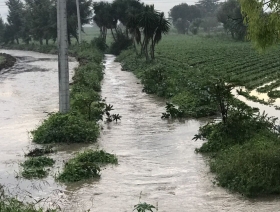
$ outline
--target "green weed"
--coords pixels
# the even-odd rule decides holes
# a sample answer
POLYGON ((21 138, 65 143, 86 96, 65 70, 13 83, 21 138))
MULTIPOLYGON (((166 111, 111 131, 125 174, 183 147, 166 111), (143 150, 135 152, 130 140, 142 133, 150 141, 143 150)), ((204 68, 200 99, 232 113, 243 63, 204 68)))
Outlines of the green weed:
POLYGON ((46 177, 48 172, 47 171, 45 168, 45 167, 49 167, 54 165, 55 161, 53 159, 46 157, 43 156, 39 157, 33 157, 28 159, 20 165, 23 167, 23 171, 21 173, 23 177, 28 179, 35 178, 41 178, 46 177))
POLYGON ((98 124, 86 120, 74 113, 63 114, 59 113, 56 113, 51 115, 35 130, 31 132, 33 138, 33 142, 42 144, 57 143, 72 143, 91 142, 95 142, 99 134, 98 124))
POLYGON ((115 164, 119 163, 115 155, 109 154, 102 150, 98 151, 91 150, 87 150, 86 152, 80 153, 75 157, 69 160, 65 165, 63 172, 58 175, 57 180, 61 181, 62 182, 74 182, 90 178, 99 177, 100 175, 100 166, 111 163, 111 164, 115 164))

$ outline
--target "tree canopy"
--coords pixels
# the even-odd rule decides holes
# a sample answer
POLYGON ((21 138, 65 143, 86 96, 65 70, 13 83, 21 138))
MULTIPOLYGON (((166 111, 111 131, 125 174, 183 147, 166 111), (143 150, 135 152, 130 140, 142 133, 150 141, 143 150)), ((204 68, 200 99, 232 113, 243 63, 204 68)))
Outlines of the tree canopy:
POLYGON ((191 22, 196 19, 202 17, 201 12, 201 11, 197 6, 193 5, 189 5, 185 3, 184 3, 177 5, 170 9, 169 15, 172 19, 173 24, 176 28, 178 31, 178 32, 183 34, 187 32, 189 27, 190 27, 191 22))
POLYGON ((241 9, 243 14, 245 18, 246 23, 248 23, 248 38, 251 39, 258 48, 263 49, 268 47, 274 44, 279 42, 280 18, 279 20, 280 4, 280 0, 270 0, 266 1, 262 0, 239 0, 241 5, 241 9))
POLYGON ((230 32, 233 38, 240 40, 244 40, 246 34, 247 28, 248 27, 244 24, 244 20, 243 17, 241 13, 241 7, 238 1, 239 0, 228 0, 225 2, 221 3, 221 4, 217 11, 217 20, 222 23, 226 31, 230 32))
MULTIPOLYGON (((0 41, 7 43, 16 41, 18 44, 20 39, 26 43, 29 43, 32 39, 38 41, 42 44, 44 39, 48 45, 49 40, 51 39, 55 41, 57 36, 57 19, 56 0, 7 0, 6 3, 9 9, 7 18, 7 22, 4 26, 0 35, 0 41)), ((69 39, 68 37, 69 44, 71 41, 71 37, 77 38, 77 28, 78 30, 77 22, 76 0, 67 0, 67 23, 68 31, 69 39)), ((84 24, 90 23, 92 16, 92 0, 79 0, 80 7, 81 23, 84 24)))

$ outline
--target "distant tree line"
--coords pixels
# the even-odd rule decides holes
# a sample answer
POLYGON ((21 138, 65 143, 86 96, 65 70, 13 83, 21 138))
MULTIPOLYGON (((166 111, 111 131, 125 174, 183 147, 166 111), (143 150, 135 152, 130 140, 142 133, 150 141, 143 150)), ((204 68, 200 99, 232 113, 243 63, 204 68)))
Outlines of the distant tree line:
MULTIPOLYGON (((56 0, 7 0, 6 4, 8 7, 8 12, 7 21, 5 24, 0 16, 0 43, 19 43, 20 40, 27 44, 31 41, 37 41, 41 44, 45 43, 48 44, 50 40, 55 42, 57 37, 57 17, 56 0)), ((71 37, 78 39, 77 28, 78 28, 77 23, 76 0, 67 0, 67 14, 68 18, 67 22, 68 32, 68 40, 71 45, 71 37)), ((82 24, 86 24, 91 22, 92 16, 92 0, 79 0, 80 4, 81 16, 81 20, 82 24)))
MULTIPOLYGON (((91 0, 79 0, 80 6, 81 20, 82 24, 86 24, 94 22, 100 28, 100 37, 95 42, 101 41, 100 47, 104 48, 106 45, 107 31, 111 32, 114 42, 112 45, 118 53, 123 49, 133 45, 137 54, 145 56, 147 60, 155 58, 155 49, 156 45, 161 39, 163 34, 166 34, 170 28, 170 23, 164 16, 164 14, 156 10, 153 5, 146 5, 138 0, 115 0, 111 3, 103 1, 99 2, 94 2, 91 0)), ((41 44, 49 44, 49 40, 55 42, 57 38, 57 10, 56 8, 57 0, 7 0, 6 3, 9 9, 6 24, 0 17, 0 43, 18 43, 23 42, 28 44, 32 41, 37 41, 41 44)), ((67 17, 68 41, 71 45, 71 38, 75 38, 78 42, 76 0, 67 0, 67 17)))
POLYGON ((219 25, 219 23, 223 24, 224 29, 231 34, 232 38, 242 40, 246 37, 247 27, 244 23, 244 20, 242 16, 240 4, 239 4, 238 0, 228 0, 224 2, 220 2, 220 0, 200 0, 194 5, 189 5, 185 3, 180 4, 175 6, 170 10, 169 15, 172 20, 174 26, 180 34, 187 34, 190 32, 197 35, 199 28, 203 28, 207 32, 208 32, 219 25))

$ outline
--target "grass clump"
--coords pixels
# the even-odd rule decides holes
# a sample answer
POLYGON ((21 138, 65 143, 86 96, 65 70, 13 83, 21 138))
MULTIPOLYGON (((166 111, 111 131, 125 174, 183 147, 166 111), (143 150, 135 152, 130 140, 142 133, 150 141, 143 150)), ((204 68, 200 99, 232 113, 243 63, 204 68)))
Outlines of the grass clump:
POLYGON ((48 172, 47 171, 45 168, 45 167, 49 167, 53 166, 55 162, 53 159, 43 156, 39 157, 34 157, 30 158, 21 164, 21 165, 23 168, 22 175, 23 177, 28 179, 35 178, 41 178, 46 177, 48 172))
POLYGON ((119 163, 115 155, 107 153, 106 152, 102 150, 98 151, 90 150, 86 150, 85 152, 81 153, 79 153, 76 157, 69 160, 65 165, 63 172, 58 175, 57 179, 62 182, 74 182, 82 180, 97 177, 101 176, 100 175, 100 166, 111 163, 111 164, 115 164, 119 163))
POLYGON ((91 122, 84 119, 73 113, 64 114, 58 113, 54 114, 50 115, 48 119, 44 120, 43 124, 33 131, 31 133, 33 137, 33 142, 42 144, 57 143, 65 142, 66 143, 96 142, 99 132, 98 126, 95 122, 91 122))
POLYGON ((5 194, 4 187, 2 186, 0 186, 0 211, 3 212, 57 212, 57 210, 53 209, 48 209, 44 210, 43 208, 36 208, 34 203, 24 203, 16 198, 13 198, 9 197, 5 194))

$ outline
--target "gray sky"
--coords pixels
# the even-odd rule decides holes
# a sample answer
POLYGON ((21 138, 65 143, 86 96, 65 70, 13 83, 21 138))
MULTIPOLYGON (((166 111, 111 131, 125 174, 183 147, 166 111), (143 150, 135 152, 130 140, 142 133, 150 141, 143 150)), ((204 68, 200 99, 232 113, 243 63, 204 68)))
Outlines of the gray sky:
MULTIPOLYGON (((143 2, 147 4, 153 4, 155 5, 155 9, 159 10, 164 12, 167 17, 168 13, 168 12, 172 7, 181 3, 193 4, 198 1, 196 0, 159 0, 141 0, 141 2, 143 2)), ((0 0, 0 14, 3 19, 6 20, 7 12, 8 9, 7 8, 5 4, 6 0, 0 0)), ((109 0, 107 1, 112 2, 112 0, 109 0)), ((94 0, 97 1, 102 1, 100 0, 94 0)))

